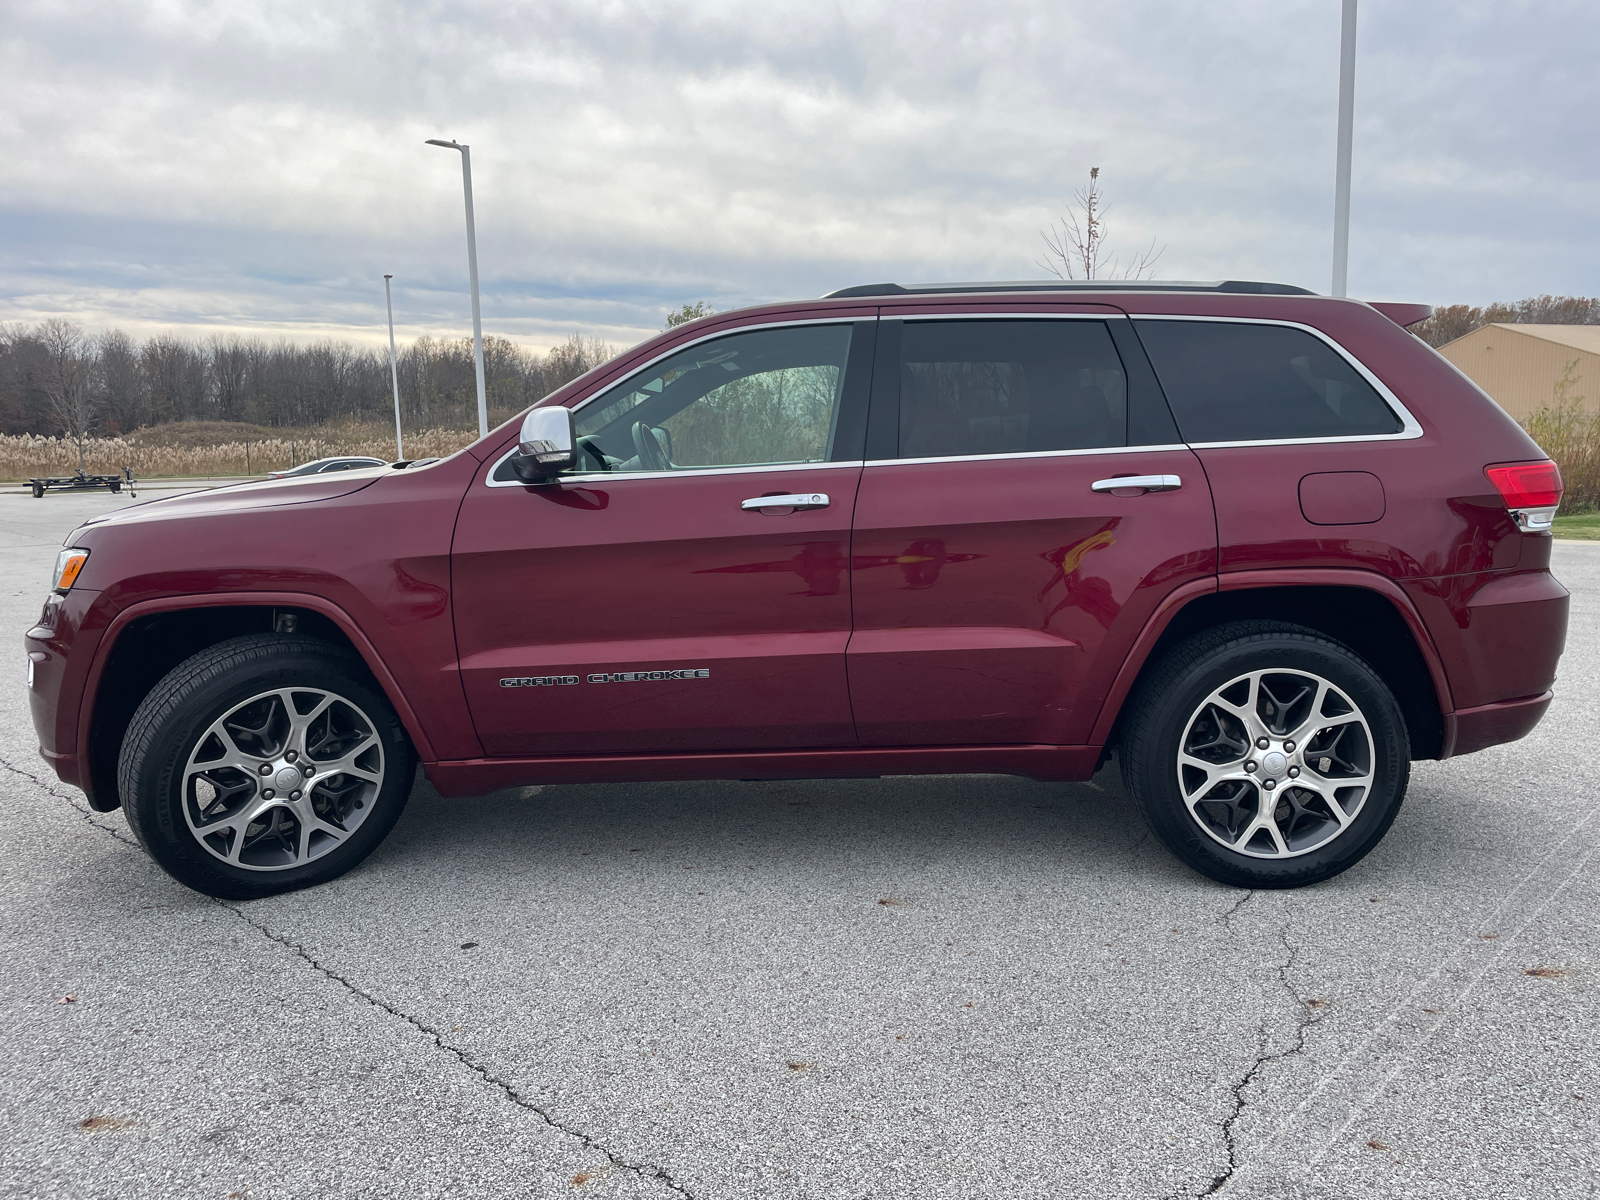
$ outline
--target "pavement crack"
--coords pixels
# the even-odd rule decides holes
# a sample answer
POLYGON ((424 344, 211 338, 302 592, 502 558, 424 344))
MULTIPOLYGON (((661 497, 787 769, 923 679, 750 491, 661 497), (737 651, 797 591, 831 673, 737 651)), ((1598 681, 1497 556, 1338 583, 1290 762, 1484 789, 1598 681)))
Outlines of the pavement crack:
POLYGON ((602 1154, 616 1168, 628 1171, 648 1180, 657 1180, 688 1200, 694 1200, 693 1194, 663 1167, 653 1164, 631 1162, 601 1143, 589 1134, 562 1123, 547 1110, 519 1092, 513 1084, 501 1078, 460 1049, 446 1042, 442 1032, 379 998, 319 960, 299 944, 253 919, 235 904, 218 900, 219 906, 229 911, 265 937, 289 950, 314 970, 360 999, 405 1023, 430 1040, 441 1051, 454 1058, 488 1084, 502 1092, 511 1102, 540 1118, 549 1127, 580 1142, 584 1147, 602 1154))
MULTIPOLYGON (((496 1075, 458 1048, 445 1042, 443 1034, 425 1023, 385 1002, 317 959, 297 943, 254 920, 235 904, 208 897, 219 908, 227 910, 268 939, 291 951, 313 969, 367 1003, 404 1022, 432 1041, 437 1048, 455 1059, 518 1106, 534 1114, 552 1129, 578 1141, 586 1148, 602 1154, 615 1168, 629 1171, 645 1179, 657 1180, 688 1200, 694 1200, 693 1194, 664 1168, 656 1165, 630 1162, 586 1133, 563 1124, 548 1111, 517 1091, 514 1085, 496 1075)), ((50 782, 0 757, 0 768, 27 779, 48 795, 64 801, 91 826, 131 846, 139 848, 136 839, 95 819, 99 814, 53 787, 50 782)))
POLYGON ((1223 925, 1231 930, 1232 918, 1241 910, 1244 905, 1256 895, 1256 890, 1246 890, 1243 896, 1228 909, 1220 915, 1219 920, 1223 925))
POLYGON ((95 819, 100 815, 90 808, 58 790, 52 781, 17 766, 0 756, 0 767, 31 782, 47 795, 62 800, 78 813, 89 825, 128 845, 140 848, 136 839, 114 827, 95 819))
MULTIPOLYGON (((1248 1105, 1246 1090, 1259 1079, 1265 1068, 1304 1052, 1309 1028, 1321 1019, 1295 991, 1288 977, 1299 956, 1299 947, 1289 941, 1286 925, 1278 934, 1285 953, 1284 960, 1274 967, 1278 984, 1289 999, 1295 1024, 1291 1042, 1281 1050, 1269 1051, 1271 1040, 1269 1019, 1264 1015, 1258 1030, 1256 1056, 1231 1089, 1231 1110, 1220 1125, 1227 1161, 1226 1168, 1213 1177, 1206 1188, 1196 1194, 1196 1198, 1216 1195, 1226 1186, 1240 1165, 1235 1126, 1248 1105)), ((1251 892, 1237 903, 1228 915, 1236 911, 1255 893, 1251 892)))

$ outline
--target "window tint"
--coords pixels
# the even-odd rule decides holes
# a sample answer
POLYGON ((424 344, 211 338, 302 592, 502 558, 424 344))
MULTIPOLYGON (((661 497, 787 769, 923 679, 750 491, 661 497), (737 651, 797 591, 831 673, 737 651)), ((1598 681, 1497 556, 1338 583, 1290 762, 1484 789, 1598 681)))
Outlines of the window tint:
POLYGON ((1403 425, 1374 389, 1347 360, 1320 339, 1304 331, 1281 326, 1176 320, 1139 320, 1136 326, 1185 440, 1194 443, 1385 434, 1399 432, 1403 425))
POLYGON ((750 331, 701 343, 663 361, 596 398, 577 414, 576 429, 581 449, 578 470, 611 472, 829 461, 852 330, 848 323, 750 331))
POLYGON ((1035 319, 905 322, 902 336, 899 455, 909 458, 1047 451, 1124 445, 1126 440, 1126 376, 1103 321, 1035 319))

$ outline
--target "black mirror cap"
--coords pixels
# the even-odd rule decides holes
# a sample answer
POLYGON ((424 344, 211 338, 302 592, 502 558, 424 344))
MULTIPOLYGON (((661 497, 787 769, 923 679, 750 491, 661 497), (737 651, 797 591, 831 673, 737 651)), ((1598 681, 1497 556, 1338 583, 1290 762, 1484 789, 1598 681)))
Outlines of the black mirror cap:
POLYGON ((573 468, 576 464, 576 454, 572 451, 552 451, 534 454, 527 454, 519 451, 510 456, 509 463, 514 475, 527 484, 546 484, 556 482, 559 475, 573 468))

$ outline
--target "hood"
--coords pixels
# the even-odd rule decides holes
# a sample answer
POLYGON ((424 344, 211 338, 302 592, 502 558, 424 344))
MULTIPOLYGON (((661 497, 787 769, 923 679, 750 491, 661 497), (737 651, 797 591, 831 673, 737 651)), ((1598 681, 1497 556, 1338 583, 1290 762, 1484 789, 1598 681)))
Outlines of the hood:
POLYGON ((344 471, 331 475, 244 482, 144 502, 88 519, 68 540, 67 545, 73 544, 80 533, 97 527, 311 503, 347 495, 369 486, 393 468, 386 466, 344 471))

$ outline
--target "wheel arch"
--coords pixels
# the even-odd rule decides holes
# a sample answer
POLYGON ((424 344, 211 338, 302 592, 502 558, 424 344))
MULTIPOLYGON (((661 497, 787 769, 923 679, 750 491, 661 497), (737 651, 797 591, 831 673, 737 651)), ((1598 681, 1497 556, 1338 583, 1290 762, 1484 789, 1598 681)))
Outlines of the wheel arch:
POLYGON ((1348 645, 1376 671, 1393 692, 1405 719, 1414 759, 1448 757, 1450 720, 1454 705, 1440 657, 1418 613, 1405 593, 1391 580, 1375 573, 1342 568, 1225 573, 1207 590, 1179 589, 1151 616, 1112 687, 1092 734, 1093 744, 1111 746, 1119 735, 1124 703, 1142 674, 1179 641, 1207 628, 1237 620, 1279 620, 1313 629, 1348 645))
POLYGON ((432 758, 431 746, 395 678, 365 634, 343 609, 320 597, 299 593, 227 593, 167 597, 135 604, 116 615, 98 644, 78 709, 80 772, 91 807, 104 813, 122 805, 117 782, 117 759, 128 722, 141 700, 168 671, 190 656, 231 637, 275 630, 301 632, 344 647, 360 659, 396 711, 419 757, 432 758))

